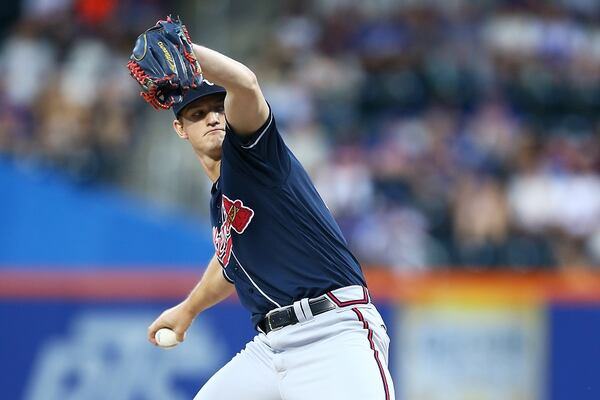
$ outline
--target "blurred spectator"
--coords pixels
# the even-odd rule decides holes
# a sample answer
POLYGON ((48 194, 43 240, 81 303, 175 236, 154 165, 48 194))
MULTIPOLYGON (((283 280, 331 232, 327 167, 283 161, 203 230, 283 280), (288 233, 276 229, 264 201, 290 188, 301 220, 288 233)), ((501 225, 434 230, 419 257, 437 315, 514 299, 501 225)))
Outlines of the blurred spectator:
POLYGON ((506 262, 503 256, 504 247, 508 238, 508 209, 505 195, 498 181, 488 176, 467 176, 461 178, 455 189, 456 193, 453 203, 453 222, 459 259, 462 264, 477 266, 486 266, 502 264, 506 262))
POLYGON ((25 107, 33 102, 45 87, 44 82, 50 82, 54 76, 56 65, 56 57, 54 45, 48 40, 43 39, 39 31, 39 26, 32 21, 25 20, 16 25, 14 34, 5 41, 0 58, 0 63, 3 73, 2 83, 8 100, 16 106, 25 107))

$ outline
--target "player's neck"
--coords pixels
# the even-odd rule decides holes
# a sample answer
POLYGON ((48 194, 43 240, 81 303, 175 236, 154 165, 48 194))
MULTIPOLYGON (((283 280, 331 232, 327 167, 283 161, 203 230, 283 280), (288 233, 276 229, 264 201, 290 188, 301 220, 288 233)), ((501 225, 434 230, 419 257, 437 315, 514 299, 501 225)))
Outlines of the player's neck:
POLYGON ((206 174, 213 183, 219 178, 220 174, 220 169, 221 161, 220 159, 216 160, 207 156, 197 155, 198 159, 206 174))

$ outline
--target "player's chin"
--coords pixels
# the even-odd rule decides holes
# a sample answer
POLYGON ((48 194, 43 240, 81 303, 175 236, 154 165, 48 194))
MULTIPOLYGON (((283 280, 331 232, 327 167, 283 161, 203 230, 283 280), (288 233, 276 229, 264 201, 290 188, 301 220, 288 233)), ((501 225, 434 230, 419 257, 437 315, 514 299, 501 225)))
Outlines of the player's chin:
POLYGON ((222 148, 222 144, 224 139, 224 135, 220 137, 216 135, 209 140, 208 140, 204 143, 204 147, 206 151, 206 154, 210 155, 212 158, 216 158, 216 157, 220 158, 222 148))
POLYGON ((210 147, 217 147, 220 149, 224 140, 225 136, 225 132, 223 130, 222 134, 221 132, 217 132, 213 134, 212 134, 205 138, 208 142, 210 147))

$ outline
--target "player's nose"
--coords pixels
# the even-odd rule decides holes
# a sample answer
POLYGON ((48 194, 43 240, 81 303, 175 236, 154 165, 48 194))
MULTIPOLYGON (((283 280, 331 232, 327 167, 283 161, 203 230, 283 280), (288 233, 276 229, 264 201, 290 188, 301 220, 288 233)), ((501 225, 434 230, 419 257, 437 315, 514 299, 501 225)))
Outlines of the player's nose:
POLYGON ((207 125, 211 126, 215 126, 219 124, 220 120, 219 119, 219 113, 215 112, 209 112, 206 117, 206 119, 207 125))

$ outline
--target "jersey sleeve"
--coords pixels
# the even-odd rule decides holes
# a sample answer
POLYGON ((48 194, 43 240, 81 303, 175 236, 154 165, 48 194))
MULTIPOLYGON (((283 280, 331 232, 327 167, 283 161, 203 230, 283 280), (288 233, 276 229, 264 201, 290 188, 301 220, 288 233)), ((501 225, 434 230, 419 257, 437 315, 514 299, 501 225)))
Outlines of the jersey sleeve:
POLYGON ((238 135, 227 122, 222 156, 225 162, 229 163, 234 169, 247 175, 267 186, 278 186, 286 180, 290 169, 290 154, 278 130, 271 108, 266 122, 255 132, 249 135, 238 135))

